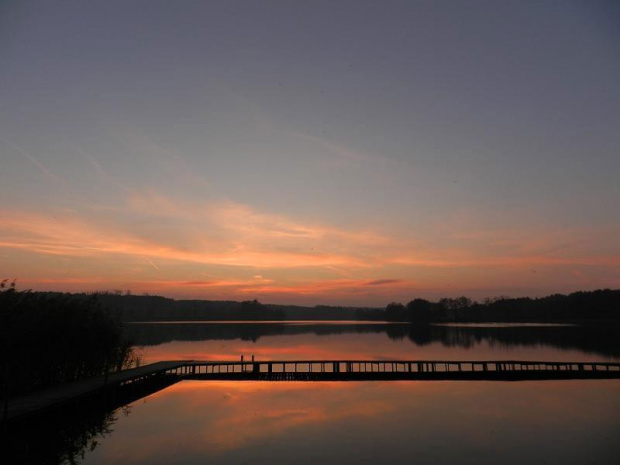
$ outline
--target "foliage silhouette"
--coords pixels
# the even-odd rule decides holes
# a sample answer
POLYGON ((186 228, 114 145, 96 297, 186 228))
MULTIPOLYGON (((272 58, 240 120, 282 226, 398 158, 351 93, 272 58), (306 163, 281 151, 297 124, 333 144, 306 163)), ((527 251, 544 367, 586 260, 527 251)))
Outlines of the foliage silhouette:
POLYGON ((540 298, 511 298, 503 297, 492 299, 485 299, 483 303, 475 302, 464 296, 456 298, 442 298, 437 303, 418 298, 411 301, 405 306, 400 303, 392 302, 383 310, 358 310, 357 319, 383 320, 424 323, 477 322, 555 322, 620 320, 620 290, 605 289, 587 292, 580 291, 567 295, 556 294, 540 298))
POLYGON ((102 307, 94 296, 75 296, 68 294, 48 294, 17 290, 14 283, 3 280, 0 286, 0 361, 2 368, 0 375, 1 394, 4 399, 34 391, 53 385, 104 374, 131 366, 137 362, 130 344, 124 339, 121 322, 102 307))

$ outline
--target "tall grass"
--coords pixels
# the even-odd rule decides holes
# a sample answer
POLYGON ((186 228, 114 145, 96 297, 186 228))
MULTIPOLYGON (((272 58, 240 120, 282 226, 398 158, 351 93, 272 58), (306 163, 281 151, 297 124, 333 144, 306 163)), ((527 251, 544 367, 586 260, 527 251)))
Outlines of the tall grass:
POLYGON ((2 397, 6 398, 31 392, 53 385, 95 376, 130 367, 137 360, 129 343, 123 340, 121 321, 100 306, 95 296, 74 296, 67 294, 43 294, 17 290, 14 284, 5 280, 0 283, 0 360, 1 366, 0 383, 2 390, 2 397))

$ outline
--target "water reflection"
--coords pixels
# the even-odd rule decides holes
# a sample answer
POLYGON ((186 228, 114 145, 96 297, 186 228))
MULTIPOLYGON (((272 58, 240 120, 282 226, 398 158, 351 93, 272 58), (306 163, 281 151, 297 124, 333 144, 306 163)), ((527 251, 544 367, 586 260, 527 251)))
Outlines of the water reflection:
POLYGON ((99 443, 110 435, 112 431, 112 425, 116 422, 119 413, 130 411, 130 407, 124 407, 116 411, 91 405, 79 410, 58 412, 17 424, 2 425, 3 430, 0 436, 0 443, 3 459, 11 463, 18 463, 32 465, 48 464, 52 465, 68 463, 69 464, 80 463, 88 452, 95 450, 99 443))
POLYGON ((115 435, 86 456, 85 464, 124 463, 150 464, 155 463, 272 463, 283 459, 299 463, 430 463, 438 464, 464 462, 471 463, 617 463, 620 453, 615 434, 620 426, 620 400, 617 381, 496 383, 405 382, 325 383, 190 382, 186 380, 135 405, 132 416, 120 418, 115 426, 115 435))
POLYGON ((237 359, 242 355, 256 354, 264 359, 361 359, 483 359, 563 360, 620 359, 620 325, 595 325, 583 326, 561 325, 491 325, 431 326, 400 324, 366 324, 317 322, 287 323, 245 324, 180 323, 170 324, 131 324, 126 326, 127 336, 137 345, 143 347, 143 355, 148 362, 169 359, 237 359))
MULTIPOLYGON (((46 419, 27 422, 2 435, 3 456, 20 463, 149 464, 186 463, 272 463, 283 460, 298 463, 478 463, 482 464, 561 463, 620 463, 620 452, 615 435, 620 429, 620 380, 590 381, 501 382, 392 382, 300 383, 185 381, 169 386, 154 386, 151 391, 127 393, 129 397, 93 402, 55 413, 46 419)), ((569 360, 620 359, 618 326, 426 326, 367 324, 290 323, 282 324, 151 324, 127 325, 127 334, 142 346, 145 362, 172 359, 236 359, 253 354, 260 359, 480 359, 569 360)))
POLYGON ((148 383, 138 383, 121 391, 81 398, 69 403, 34 416, 20 419, 7 423, 0 423, 0 448, 3 458, 12 463, 39 465, 44 464, 56 465, 81 463, 87 454, 91 453, 113 433, 115 424, 121 418, 126 417, 132 412, 132 403, 145 398, 176 383, 177 379, 157 378, 148 383))

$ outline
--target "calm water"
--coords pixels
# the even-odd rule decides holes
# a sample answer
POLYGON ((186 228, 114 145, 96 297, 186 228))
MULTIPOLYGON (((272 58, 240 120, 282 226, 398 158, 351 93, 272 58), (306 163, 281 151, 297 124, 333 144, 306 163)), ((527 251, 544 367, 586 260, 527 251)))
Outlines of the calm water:
MULTIPOLYGON (((529 463, 620 464, 620 380, 591 381, 495 382, 386 382, 292 383, 184 381, 119 409, 105 422, 111 431, 94 436, 95 446, 91 451, 93 437, 86 441, 87 451, 77 461, 86 464, 122 463, 126 464, 285 463, 427 463, 518 464, 529 463)), ((283 324, 128 324, 127 331, 138 345, 145 363, 165 359, 237 359, 253 355, 259 359, 457 359, 606 360, 620 360, 617 327, 535 326, 472 326, 413 328, 407 325, 305 323, 283 324)))
POLYGON ((128 337, 136 344, 144 362, 149 363, 166 359, 223 360, 238 360, 242 354, 246 357, 253 355, 259 360, 280 359, 364 359, 481 360, 508 359, 561 361, 602 360, 620 360, 620 328, 616 326, 522 325, 440 325, 425 327, 391 323, 387 324, 347 322, 223 323, 193 323, 147 323, 127 325, 128 337))

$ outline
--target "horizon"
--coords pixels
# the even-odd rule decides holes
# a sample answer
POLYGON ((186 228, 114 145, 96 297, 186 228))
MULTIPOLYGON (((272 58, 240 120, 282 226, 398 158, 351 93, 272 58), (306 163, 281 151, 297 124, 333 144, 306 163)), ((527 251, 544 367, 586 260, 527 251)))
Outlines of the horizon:
POLYGON ((8 1, 0 4, 0 224, 0 279, 16 279, 20 288, 56 292, 94 292, 105 287, 184 300, 253 300, 282 305, 384 306, 393 301, 464 296, 477 300, 501 295, 534 297, 620 287, 620 156, 620 57, 620 6, 611 2, 479 2, 447 6, 432 2, 371 1, 313 2, 185 2, 182 7, 155 0, 147 7, 118 0, 91 4, 71 0, 56 4, 8 1))
MULTIPOLYGON (((122 297, 159 297, 179 301, 203 301, 234 302, 238 303, 256 301, 261 304, 267 306, 271 305, 296 307, 297 306, 310 308, 321 307, 329 307, 383 309, 391 304, 401 304, 406 305, 410 302, 421 297, 413 296, 400 301, 394 300, 388 301, 382 305, 331 304, 319 303, 266 302, 255 298, 250 298, 243 300, 220 299, 198 298, 179 298, 160 294, 142 293, 141 294, 135 293, 130 289, 123 290, 119 289, 109 290, 79 291, 75 292, 65 291, 49 290, 21 289, 16 284, 15 289, 19 291, 49 293, 62 293, 96 295, 112 295, 122 297)), ((564 294, 560 293, 549 294, 538 296, 509 296, 505 295, 487 296, 482 299, 476 299, 466 295, 441 296, 435 299, 422 299, 433 303, 437 303, 444 298, 454 298, 465 297, 471 300, 471 304, 485 304, 484 300, 488 299, 492 301, 505 299, 509 300, 516 299, 543 299, 557 295, 568 296, 575 293, 583 293, 612 291, 620 291, 620 289, 606 288, 588 290, 578 290, 564 294)), ((11 280, 5 280, 10 285, 11 280)))

